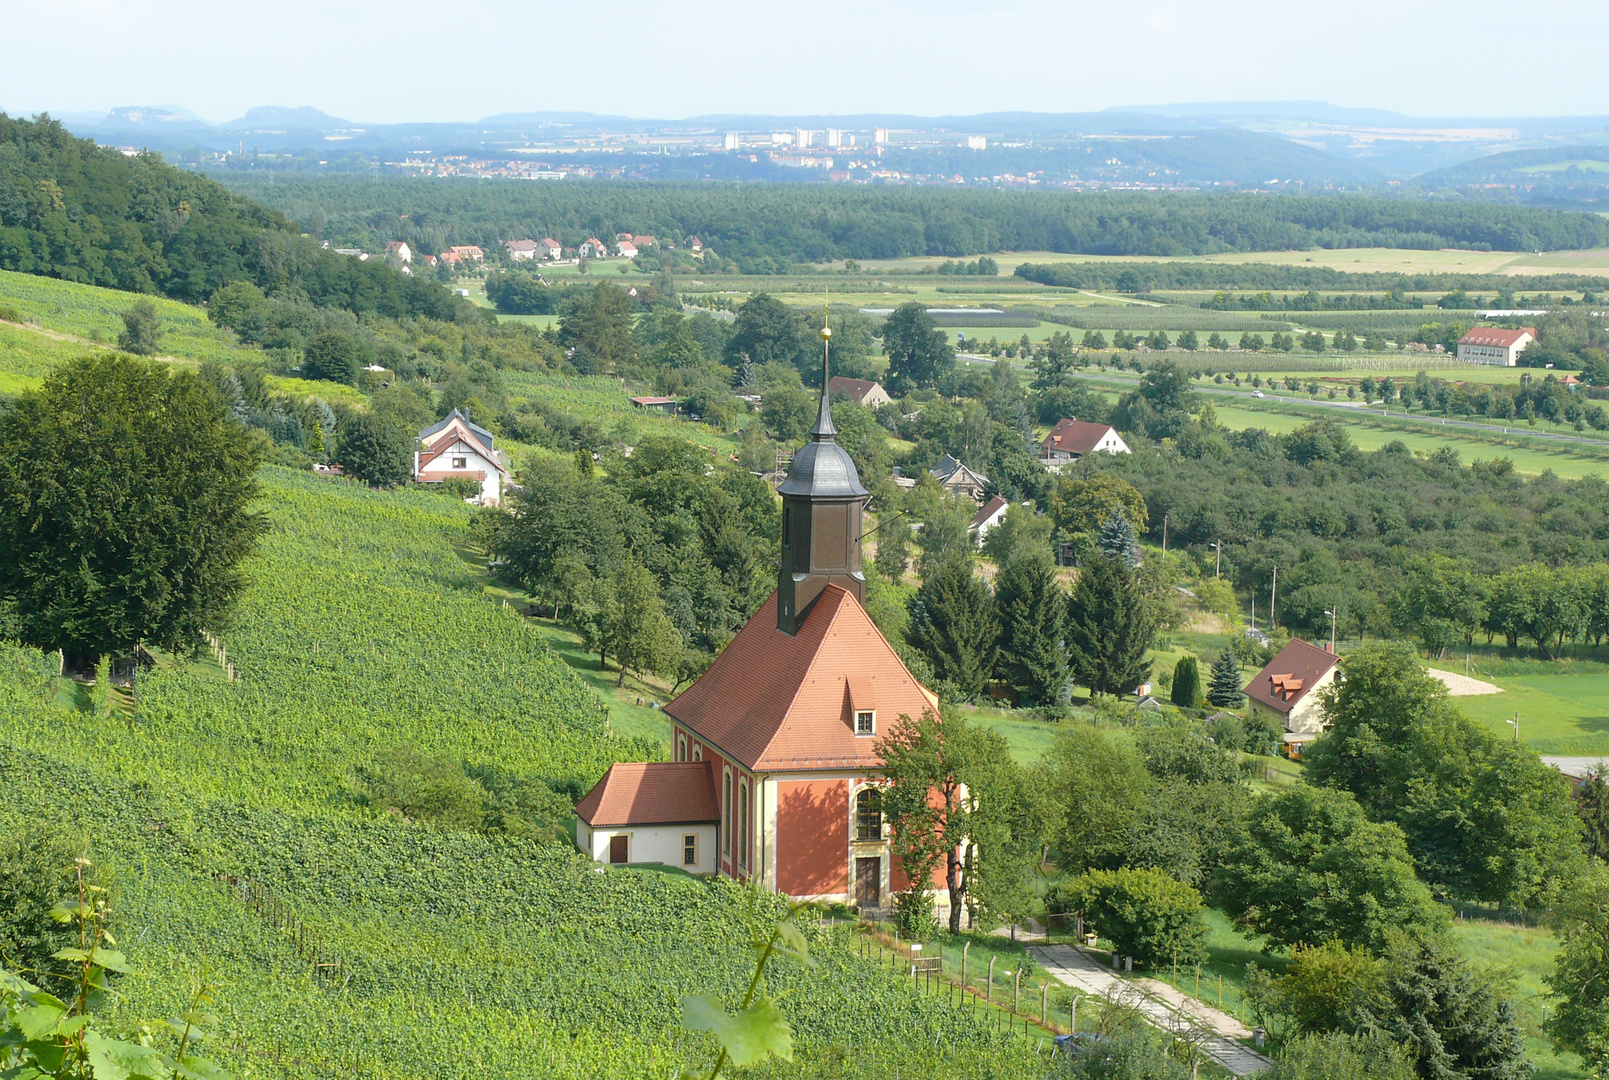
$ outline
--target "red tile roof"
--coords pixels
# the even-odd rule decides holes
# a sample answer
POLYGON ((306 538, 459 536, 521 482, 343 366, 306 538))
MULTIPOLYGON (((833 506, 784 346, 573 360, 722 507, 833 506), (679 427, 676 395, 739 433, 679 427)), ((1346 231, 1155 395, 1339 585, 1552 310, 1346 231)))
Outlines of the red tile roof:
POLYGON ((575 813, 593 827, 663 824, 714 823, 720 821, 709 762, 671 762, 667 763, 616 763, 576 806, 575 813))
POLYGON ((873 738, 854 735, 852 710, 871 700, 880 735, 903 714, 915 717, 938 708, 937 698, 911 675, 853 595, 831 584, 823 590, 795 637, 776 629, 776 597, 774 593, 697 681, 664 708, 672 717, 750 770, 777 771, 880 766, 873 738))
POLYGON ((1478 327, 1470 331, 1458 340, 1458 344, 1463 344, 1508 348, 1518 343, 1521 337, 1528 335, 1534 338, 1536 332, 1529 328, 1514 330, 1486 327, 1478 327))
POLYGON ((1081 455, 1092 452, 1097 444, 1113 429, 1108 425, 1063 418, 1042 441, 1042 449, 1081 455))
POLYGON ((1243 690, 1251 699, 1280 713, 1289 713, 1337 663, 1338 658, 1328 651, 1298 639, 1292 639, 1251 681, 1243 690))
POLYGON ((507 473, 507 469, 500 460, 500 456, 485 446, 463 422, 455 416, 434 442, 423 446, 420 451, 419 469, 450 450, 451 446, 461 442, 469 446, 481 457, 491 463, 502 473, 507 473))

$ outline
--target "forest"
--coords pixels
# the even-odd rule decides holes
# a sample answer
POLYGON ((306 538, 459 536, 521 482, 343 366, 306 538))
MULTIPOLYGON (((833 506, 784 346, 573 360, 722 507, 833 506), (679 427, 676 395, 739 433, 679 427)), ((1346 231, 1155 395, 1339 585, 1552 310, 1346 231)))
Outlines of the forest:
POLYGON ((230 187, 333 241, 378 250, 391 240, 405 240, 427 251, 470 242, 489 249, 510 238, 551 236, 568 246, 624 230, 679 241, 693 234, 748 273, 785 270, 791 263, 915 256, 973 256, 1005 250, 1168 256, 1360 246, 1553 250, 1609 246, 1609 221, 1592 215, 1483 204, 1434 203, 1363 197, 974 191, 798 185, 744 186, 565 181, 548 183, 350 178, 277 178, 271 183, 229 177, 230 187))
POLYGON ((34 122, 0 115, 0 268, 135 292, 155 293, 196 304, 232 281, 247 280, 266 290, 293 295, 319 306, 344 308, 352 312, 453 319, 461 311, 456 299, 442 286, 404 275, 379 262, 362 262, 323 249, 282 216, 203 177, 173 169, 154 154, 127 155, 72 136, 58 123, 44 116, 34 122))

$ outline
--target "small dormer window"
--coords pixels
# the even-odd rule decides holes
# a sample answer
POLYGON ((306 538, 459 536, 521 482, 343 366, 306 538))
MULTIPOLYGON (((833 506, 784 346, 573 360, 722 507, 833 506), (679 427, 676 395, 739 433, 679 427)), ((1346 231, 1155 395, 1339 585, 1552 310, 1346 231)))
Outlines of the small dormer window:
POLYGON ((467 457, 454 457, 452 460, 452 468, 461 470, 467 468, 467 457))
POLYGON ((855 711, 855 732, 857 736, 870 736, 875 735, 875 712, 869 710, 855 711))

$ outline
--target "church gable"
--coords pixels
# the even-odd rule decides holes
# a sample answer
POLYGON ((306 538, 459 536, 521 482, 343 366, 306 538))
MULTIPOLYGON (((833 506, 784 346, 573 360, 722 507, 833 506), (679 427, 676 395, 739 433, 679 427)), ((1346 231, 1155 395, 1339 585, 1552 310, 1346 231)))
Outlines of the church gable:
POLYGON ((665 707, 666 713, 752 770, 785 771, 830 768, 876 768, 882 763, 873 749, 877 738, 902 714, 916 716, 937 707, 937 699, 911 675, 867 614, 846 590, 828 585, 793 636, 776 629, 774 594, 695 684, 665 707), (873 713, 865 724, 857 725, 857 713, 873 713))

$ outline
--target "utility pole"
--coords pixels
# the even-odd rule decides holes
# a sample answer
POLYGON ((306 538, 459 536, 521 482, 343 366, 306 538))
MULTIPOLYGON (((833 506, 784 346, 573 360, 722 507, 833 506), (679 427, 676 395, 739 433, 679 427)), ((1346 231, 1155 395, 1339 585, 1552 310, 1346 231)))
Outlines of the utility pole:
POLYGON ((1330 609, 1323 612, 1332 618, 1332 631, 1330 643, 1330 651, 1332 655, 1336 652, 1336 609, 1330 609))
POLYGON ((1165 513, 1164 518, 1164 523, 1162 549, 1162 554, 1165 562, 1167 552, 1168 530, 1169 515, 1165 513))
POLYGON ((1253 592, 1251 596, 1251 625, 1250 629, 1255 632, 1256 628, 1255 623, 1255 593, 1253 592))
POLYGON ((1221 577, 1221 540, 1213 542, 1213 546, 1216 552, 1215 578, 1221 577))
POLYGON ((1277 564, 1272 569, 1271 597, 1268 618, 1268 625, 1270 630, 1274 629, 1275 621, 1275 614, 1277 591, 1277 564))
POLYGON ((1515 737, 1515 741, 1517 744, 1520 740, 1520 735, 1518 713, 1516 712, 1512 720, 1506 721, 1509 724, 1514 727, 1515 737))

